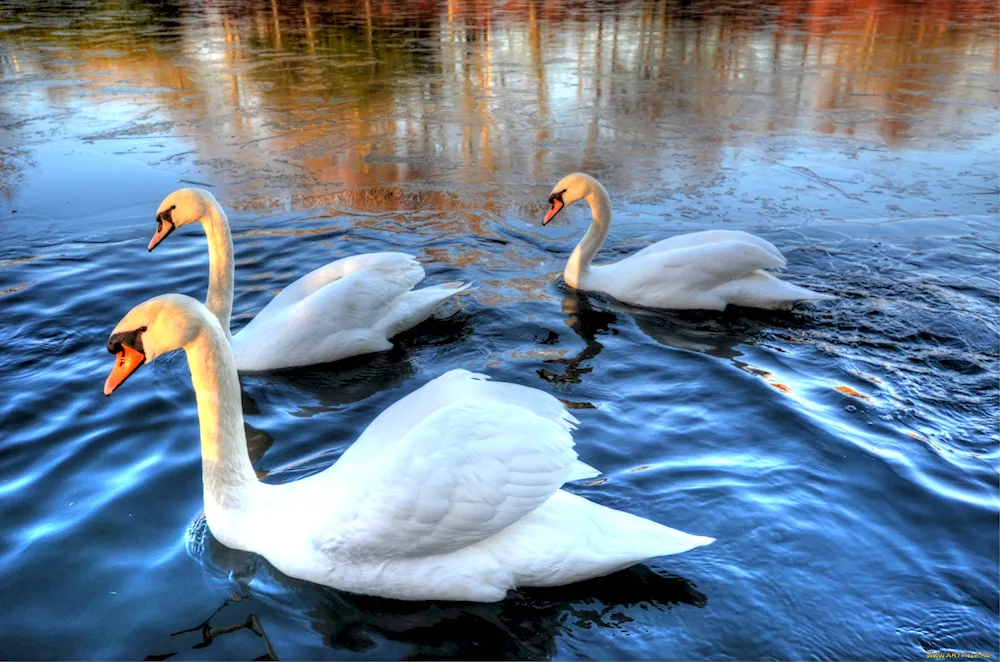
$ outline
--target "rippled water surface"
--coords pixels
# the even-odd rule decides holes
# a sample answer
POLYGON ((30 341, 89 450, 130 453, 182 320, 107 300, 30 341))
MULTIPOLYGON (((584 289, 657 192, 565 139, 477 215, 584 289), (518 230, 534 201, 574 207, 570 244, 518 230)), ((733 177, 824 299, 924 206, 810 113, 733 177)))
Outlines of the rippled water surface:
POLYGON ((0 2, 0 596, 0 658, 267 659, 444 657, 927 659, 927 650, 998 653, 998 72, 998 16, 995 2, 766 1, 762 2, 193 2, 0 2), (328 366, 242 377, 250 453, 260 476, 271 482, 294 479, 329 465, 383 408, 446 370, 461 367, 553 392, 575 410, 580 458, 606 472, 601 479, 568 488, 590 499, 719 540, 708 547, 570 588, 516 592, 500 604, 407 603, 354 596, 287 578, 258 556, 226 549, 204 529, 196 407, 183 354, 158 360, 108 400, 100 392, 111 363, 103 343, 124 312, 148 297, 173 290, 202 298, 208 282, 205 241, 198 227, 181 230, 153 255, 146 252, 157 205, 174 187, 209 186, 230 212, 235 236, 237 329, 293 278, 336 258, 365 251, 406 250, 424 261, 430 283, 475 279, 477 288, 398 340, 395 350, 328 366), (567 290, 560 269, 589 220, 589 209, 573 207, 549 228, 540 225, 550 187, 576 169, 599 176, 611 193, 617 216, 602 258, 615 259, 674 233, 713 228, 748 229, 777 244, 789 259, 784 278, 841 298, 791 312, 655 313, 567 290))

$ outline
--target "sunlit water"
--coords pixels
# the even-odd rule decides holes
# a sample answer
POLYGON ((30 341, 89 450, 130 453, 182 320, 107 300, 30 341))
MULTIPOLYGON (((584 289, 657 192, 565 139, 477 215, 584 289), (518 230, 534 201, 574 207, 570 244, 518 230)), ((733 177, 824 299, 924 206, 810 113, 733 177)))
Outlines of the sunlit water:
POLYGON ((927 659, 926 650, 998 653, 997 353, 998 341, 998 20, 995 2, 581 3, 249 3, 15 3, 0 1, 0 370, 0 658, 299 659, 433 657, 927 659), (103 343, 124 312, 148 297, 173 290, 202 298, 208 281, 205 241, 197 227, 176 233, 152 255, 145 251, 159 200, 185 183, 210 187, 232 214, 237 260, 236 327, 241 326, 289 281, 335 258, 366 251, 406 250, 424 261, 429 283, 474 279, 478 288, 399 340, 394 351, 327 366, 242 378, 251 457, 266 481, 292 480, 329 465, 383 408, 446 370, 461 367, 546 390, 565 400, 582 422, 575 436, 582 459, 604 471, 602 479, 567 488, 595 501, 717 539, 710 547, 566 589, 514 593, 500 604, 407 603, 353 596, 287 578, 258 556, 227 550, 204 530, 196 406, 183 354, 157 360, 107 400, 100 392, 111 362, 103 343), (774 242, 789 258, 785 278, 842 298, 792 312, 654 313, 567 291, 559 272, 590 217, 574 207, 550 228, 539 226, 549 189, 561 176, 577 169, 597 175, 611 191, 617 215, 603 258, 614 259, 674 233, 711 228, 745 228, 774 242))

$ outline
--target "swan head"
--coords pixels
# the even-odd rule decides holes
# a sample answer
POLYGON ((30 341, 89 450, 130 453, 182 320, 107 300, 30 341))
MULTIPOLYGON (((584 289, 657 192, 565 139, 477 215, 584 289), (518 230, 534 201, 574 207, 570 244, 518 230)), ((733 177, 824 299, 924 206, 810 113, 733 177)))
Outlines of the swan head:
POLYGON ((199 302, 187 296, 178 294, 167 294, 150 299, 135 307, 120 321, 111 334, 107 343, 108 352, 116 355, 115 363, 104 387, 104 393, 109 396, 130 376, 145 364, 165 353, 184 347, 194 340, 205 324, 218 323, 199 302))
POLYGON ((176 229, 194 222, 199 222, 209 214, 210 210, 218 207, 218 203, 210 192, 202 189, 192 188, 183 188, 175 191, 165 198, 159 207, 156 215, 157 229, 147 247, 150 252, 176 229))
POLYGON ((602 187, 596 179, 584 173, 573 173, 562 178, 552 190, 548 200, 550 207, 543 220, 543 225, 547 225, 563 208, 589 196, 592 192, 602 187))

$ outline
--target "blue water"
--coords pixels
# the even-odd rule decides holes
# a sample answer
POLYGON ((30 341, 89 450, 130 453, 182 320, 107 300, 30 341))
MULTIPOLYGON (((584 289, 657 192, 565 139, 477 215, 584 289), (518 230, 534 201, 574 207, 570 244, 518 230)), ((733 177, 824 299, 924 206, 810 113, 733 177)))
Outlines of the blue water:
POLYGON ((0 658, 62 659, 571 658, 610 659, 928 659, 928 651, 1000 654, 998 632, 998 266, 998 23, 995 5, 973 3, 574 4, 184 3, 23 4, 0 1, 0 591, 0 658), (474 279, 478 287, 399 339, 393 351, 331 365, 241 377, 250 455, 262 480, 289 481, 330 465, 382 409, 447 370, 465 368, 554 393, 582 420, 574 436, 582 460, 604 471, 600 479, 567 488, 597 502, 719 540, 710 546, 569 588, 516 592, 499 604, 409 603, 351 595, 288 578, 260 557, 222 547, 203 525, 197 411, 183 354, 159 358, 108 399, 100 393, 112 361, 104 346, 111 329, 130 308, 153 295, 176 291, 203 298, 207 285, 206 243, 198 227, 182 229, 152 255, 146 252, 157 205, 172 189, 192 183, 209 187, 231 213, 237 262, 234 327, 239 328, 285 285, 316 266, 360 251, 405 250, 424 261, 428 283, 474 279), (783 278, 841 298, 795 311, 651 312, 567 290, 559 274, 590 219, 586 208, 570 208, 549 228, 539 225, 551 185, 573 170, 587 170, 606 183, 616 218, 601 259, 617 259, 675 233, 717 228, 749 230, 775 243, 789 260, 783 278))

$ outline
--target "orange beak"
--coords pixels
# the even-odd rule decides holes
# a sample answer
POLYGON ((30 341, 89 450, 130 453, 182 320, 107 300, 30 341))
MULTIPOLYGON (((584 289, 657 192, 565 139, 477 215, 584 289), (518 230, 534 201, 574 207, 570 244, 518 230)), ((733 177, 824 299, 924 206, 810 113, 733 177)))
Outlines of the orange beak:
POLYGON ((557 198, 553 200, 550 209, 545 216, 543 220, 543 225, 545 225, 557 214, 562 210, 565 205, 562 201, 557 198))
POLYGON ((157 229, 148 245, 148 251, 151 251, 177 228, 172 218, 172 208, 159 213, 156 218, 157 222, 157 229))
POLYGON ((161 223, 148 245, 148 250, 150 252, 174 230, 173 224, 165 223, 161 223))
POLYGON ((116 356, 116 361, 109 376, 106 381, 104 388, 104 395, 109 396, 132 374, 145 363, 145 355, 132 347, 122 344, 122 349, 116 356))

